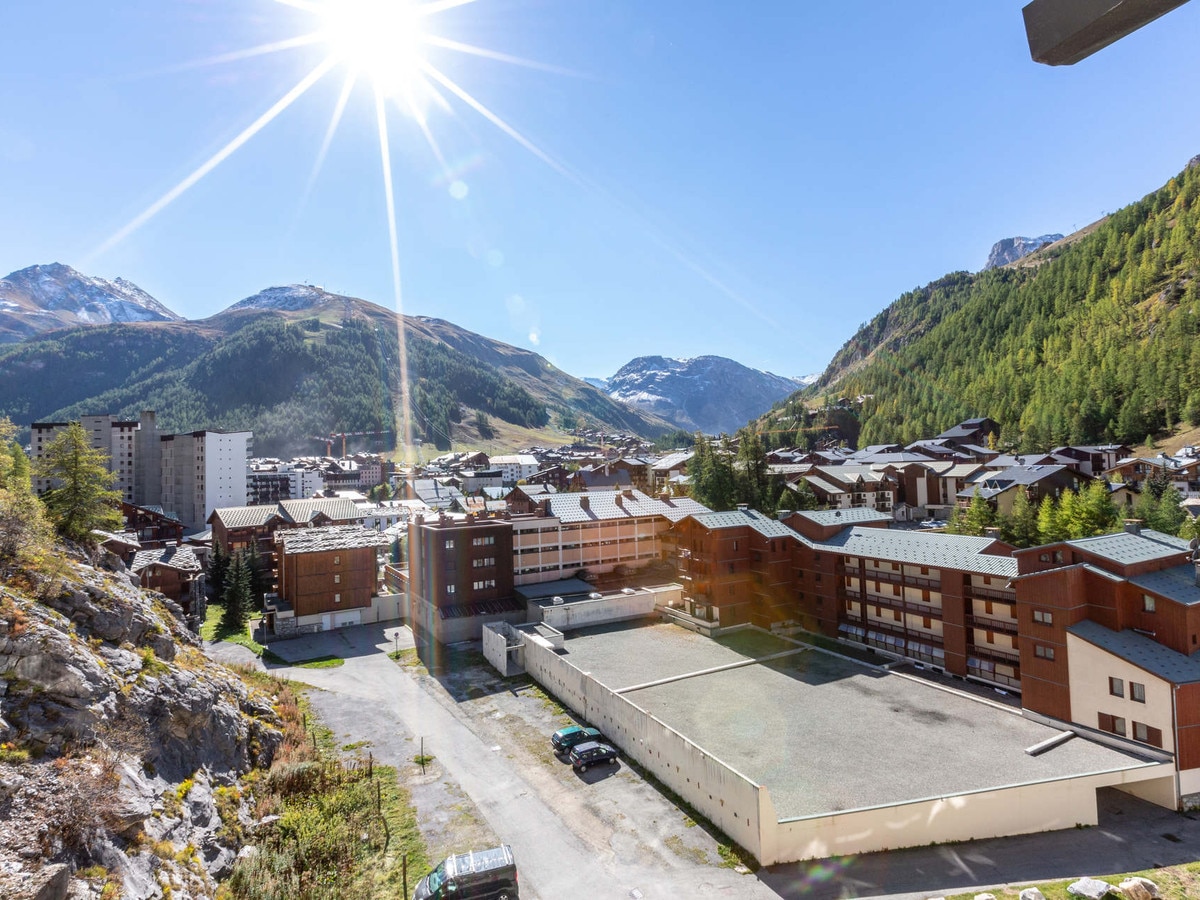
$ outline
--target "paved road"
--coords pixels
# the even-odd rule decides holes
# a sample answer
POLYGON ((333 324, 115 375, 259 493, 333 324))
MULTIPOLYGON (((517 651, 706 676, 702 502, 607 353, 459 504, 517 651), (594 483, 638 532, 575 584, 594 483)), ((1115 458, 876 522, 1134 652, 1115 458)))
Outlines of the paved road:
MULTIPOLYGON (((994 886, 1136 870, 1200 859, 1200 817, 1176 814, 1108 788, 1102 791, 1099 827, 866 855, 860 857, 769 867, 753 878, 707 865, 668 868, 587 839, 505 759, 385 655, 396 646, 412 646, 411 634, 406 627, 391 624, 355 627, 274 644, 272 650, 293 662, 331 654, 343 657, 346 665, 332 669, 284 669, 279 673, 324 689, 312 698, 326 722, 337 733, 369 742, 382 762, 402 768, 412 763, 414 735, 422 735, 437 748, 437 761, 473 801, 493 832, 514 846, 522 875, 522 895, 533 900, 577 896, 585 884, 587 896, 598 898, 663 898, 696 897, 781 898, 788 900, 839 900, 853 897, 880 900, 914 900, 994 886)), ((216 644, 209 653, 226 661, 246 661, 244 648, 216 644)))
POLYGON ((650 865, 577 832, 506 759, 421 688, 414 679, 385 655, 393 647, 413 644, 406 628, 362 626, 272 645, 272 649, 285 659, 300 660, 331 654, 345 657, 345 666, 327 669, 288 668, 280 673, 327 691, 311 698, 326 724, 337 734, 371 742, 372 750, 381 762, 401 768, 410 766, 414 752, 411 736, 423 735, 429 747, 437 747, 436 761, 469 797, 492 830, 513 847, 521 875, 522 896, 531 900, 578 896, 583 885, 589 898, 671 898, 688 897, 775 898, 777 894, 755 878, 710 865, 666 868, 650 865))

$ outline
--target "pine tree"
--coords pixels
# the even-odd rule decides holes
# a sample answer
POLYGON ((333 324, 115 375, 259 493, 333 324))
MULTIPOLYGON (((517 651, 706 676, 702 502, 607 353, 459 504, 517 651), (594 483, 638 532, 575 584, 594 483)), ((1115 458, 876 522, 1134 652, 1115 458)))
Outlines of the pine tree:
POLYGON ((52 529, 46 520, 42 504, 33 493, 29 475, 28 461, 23 451, 12 439, 16 429, 7 418, 0 418, 0 574, 8 571, 11 566, 24 564, 49 548, 52 536, 52 529))
POLYGON ((1120 517, 1118 509, 1112 499, 1108 483, 1102 479, 1090 483, 1080 497, 1078 510, 1079 528, 1079 537, 1088 537, 1112 532, 1118 524, 1120 517))
POLYGON ((1040 542, 1044 544, 1065 540, 1068 536, 1060 519, 1058 505, 1053 497, 1046 496, 1039 507, 1037 520, 1039 537, 1040 542))
POLYGON ((249 611, 255 611, 262 604, 263 596, 271 587, 269 574, 266 570, 265 562, 259 552, 257 541, 251 543, 247 556, 246 563, 250 573, 250 581, 251 601, 254 607, 249 611))
POLYGON ((218 541, 214 540, 211 553, 208 562, 208 580, 214 599, 219 602, 223 602, 227 575, 229 567, 229 558, 218 541))
POLYGON ((993 527, 996 522, 996 512, 988 501, 983 498, 978 488, 975 488, 971 503, 964 516, 961 533, 976 536, 983 536, 988 528, 993 527))
POLYGON ((223 599, 224 609, 221 622, 222 630, 228 633, 240 633, 245 630, 247 610, 251 601, 251 592, 250 573, 243 554, 239 552, 232 555, 227 575, 223 599))
POLYGON ((117 477, 107 469, 105 453, 91 447, 89 437, 79 423, 73 423, 45 447, 36 467, 36 476, 51 479, 55 485, 42 498, 51 520, 61 535, 68 539, 83 542, 91 540, 93 529, 114 530, 120 528, 123 520, 118 507, 122 495, 111 488, 117 477))
POLYGON ((1014 499, 1010 513, 1001 517, 1000 524, 1003 540, 1019 548, 1033 547, 1039 543, 1037 509, 1029 500, 1027 493, 1020 489, 1014 499))

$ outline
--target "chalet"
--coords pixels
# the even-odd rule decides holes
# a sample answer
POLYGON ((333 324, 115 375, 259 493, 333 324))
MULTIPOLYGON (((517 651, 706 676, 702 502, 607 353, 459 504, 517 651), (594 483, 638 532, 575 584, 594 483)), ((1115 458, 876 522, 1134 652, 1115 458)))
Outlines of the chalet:
POLYGON ((388 541, 381 533, 356 525, 337 525, 325 527, 283 530, 276 535, 278 563, 278 592, 267 599, 267 632, 284 633, 290 630, 308 628, 324 630, 375 620, 364 614, 380 590, 378 552, 388 541))
POLYGON ((136 554, 129 567, 131 572, 138 577, 140 586, 145 589, 154 590, 182 604, 187 612, 195 602, 202 602, 204 579, 203 567, 191 547, 181 545, 140 550, 136 554))
POLYGON ((989 438, 993 439, 999 435, 1000 427, 998 423, 986 417, 967 419, 936 436, 936 440, 950 442, 955 445, 960 446, 970 444, 980 445, 986 447, 989 443, 989 438))
POLYGON ((1023 492, 1030 503, 1036 505, 1048 497, 1058 498, 1066 490, 1079 491, 1089 479, 1073 470, 1061 465, 1036 465, 1032 466, 1013 466, 1001 472, 984 472, 969 481, 957 495, 958 505, 962 508, 969 507, 976 493, 1001 514, 1011 513, 1013 501, 1018 492, 1023 492))

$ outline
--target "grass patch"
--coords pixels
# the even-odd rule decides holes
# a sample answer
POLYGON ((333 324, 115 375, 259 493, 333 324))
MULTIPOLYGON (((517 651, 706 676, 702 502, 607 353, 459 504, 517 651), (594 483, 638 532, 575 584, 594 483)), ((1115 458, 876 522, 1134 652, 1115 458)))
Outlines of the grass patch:
POLYGON ((206 608, 206 618, 200 629, 200 634, 203 640, 211 642, 224 641, 237 644, 248 648, 258 656, 263 657, 265 647, 252 639, 249 623, 241 631, 226 629, 222 624, 223 608, 216 604, 210 603, 206 608))
POLYGON ((388 653, 389 658, 403 667, 410 668, 420 668, 426 675, 427 673, 416 649, 414 648, 408 648, 388 653))
POLYGON ((371 746, 372 741, 366 740, 361 740, 356 742, 346 744, 341 747, 342 751, 347 752, 353 752, 371 746))
MULTIPOLYGON (((1187 864, 1124 874, 1104 876, 1100 879, 1115 886, 1133 875, 1144 877, 1154 882, 1158 886, 1160 900, 1186 900, 1200 896, 1200 861, 1187 864)), ((1067 891, 1068 885, 1079 879, 1071 879, 1049 882, 1028 882, 1018 886, 990 890, 1000 900, 1008 900, 1019 897, 1020 891, 1025 887, 1036 885, 1048 900, 1075 900, 1067 891)), ((979 891, 972 891, 947 896, 947 900, 973 900, 979 891)))
POLYGON ((339 667, 344 665, 345 659, 334 655, 326 655, 299 662, 291 663, 292 666, 301 668, 312 669, 318 669, 339 667))

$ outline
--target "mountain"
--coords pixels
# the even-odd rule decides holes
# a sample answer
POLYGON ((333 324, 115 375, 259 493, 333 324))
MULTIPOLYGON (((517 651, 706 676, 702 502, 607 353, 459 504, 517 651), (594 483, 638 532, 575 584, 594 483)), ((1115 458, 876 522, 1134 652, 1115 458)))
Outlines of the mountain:
POLYGON ((178 321, 182 319, 136 285, 119 277, 114 281, 84 275, 65 265, 55 263, 48 265, 36 265, 12 273, 0 281, 0 344, 15 343, 42 332, 65 327, 151 321, 178 321))
POLYGON ((800 384, 795 380, 752 369, 726 358, 715 356, 703 356, 691 359, 676 359, 657 356, 636 357, 605 382, 609 396, 635 408, 666 419, 682 429, 715 434, 724 432, 732 433, 770 408, 773 403, 795 391, 800 384))
POLYGON ((1063 239, 1063 234, 1047 234, 1036 238, 1022 237, 1006 238, 994 244, 989 254, 984 270, 991 269, 1010 264, 1034 252, 1044 246, 1063 239))
POLYGON ((821 399, 857 398, 859 445, 911 440, 936 434, 965 418, 988 415, 1001 424, 1000 442, 1023 450, 1044 449, 1062 443, 1137 442, 1183 421, 1200 425, 1200 166, 1190 166, 1160 189, 1104 219, 1009 266, 976 273, 956 272, 900 297, 860 329, 837 353, 817 384, 774 409, 764 429, 794 429, 784 440, 793 440, 800 407, 818 405, 821 399))
POLYGON ((402 323, 409 377, 400 378, 400 317, 393 311, 361 299, 331 294, 313 286, 271 287, 203 321, 143 321, 70 328, 37 335, 0 350, 0 412, 19 424, 106 412, 133 418, 141 409, 156 409, 161 428, 177 432, 205 428, 253 431, 258 455, 313 453, 318 447, 313 438, 333 432, 371 432, 370 448, 395 443, 397 399, 405 389, 411 399, 411 436, 441 447, 478 438, 481 422, 508 426, 513 441, 524 446, 583 425, 653 437, 669 429, 669 423, 626 406, 561 371, 536 354, 469 332, 444 320, 405 316, 402 323))

